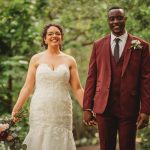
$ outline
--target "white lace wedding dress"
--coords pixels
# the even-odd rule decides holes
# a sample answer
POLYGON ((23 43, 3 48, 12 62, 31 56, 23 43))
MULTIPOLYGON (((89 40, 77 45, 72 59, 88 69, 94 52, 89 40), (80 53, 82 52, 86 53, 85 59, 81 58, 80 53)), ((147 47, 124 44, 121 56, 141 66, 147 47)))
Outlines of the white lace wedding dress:
POLYGON ((30 106, 30 114, 29 119, 30 129, 28 134, 23 143, 27 145, 27 150, 76 150, 75 145, 75 144, 72 132, 72 103, 69 92, 69 86, 70 72, 68 67, 66 64, 62 64, 58 66, 55 70, 53 70, 46 64, 40 64, 37 69, 36 74, 36 86, 35 91, 32 98, 30 106))

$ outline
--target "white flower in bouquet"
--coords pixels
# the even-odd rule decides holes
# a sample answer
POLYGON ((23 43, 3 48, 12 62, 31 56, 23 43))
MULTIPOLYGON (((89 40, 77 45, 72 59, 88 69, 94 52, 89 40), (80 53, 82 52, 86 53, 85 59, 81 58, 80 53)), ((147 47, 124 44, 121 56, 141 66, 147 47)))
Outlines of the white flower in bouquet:
POLYGON ((4 131, 9 128, 9 124, 7 123, 5 124, 0 124, 0 133, 4 131))

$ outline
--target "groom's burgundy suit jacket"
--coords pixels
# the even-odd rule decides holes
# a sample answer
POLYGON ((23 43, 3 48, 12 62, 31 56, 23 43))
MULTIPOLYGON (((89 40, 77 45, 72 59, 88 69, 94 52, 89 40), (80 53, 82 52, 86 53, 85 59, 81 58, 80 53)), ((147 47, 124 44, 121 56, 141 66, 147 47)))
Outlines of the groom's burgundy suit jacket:
MULTIPOLYGON (((127 41, 124 50, 124 58, 121 77, 120 95, 121 109, 125 115, 130 116, 135 116, 140 111, 147 114, 150 114, 150 59, 149 44, 141 39, 138 38, 132 35, 128 34, 127 41), (134 40, 140 40, 142 48, 133 49, 131 42, 134 40)), ((84 97, 83 106, 83 110, 92 109, 96 113, 102 114, 104 112, 108 102, 110 92, 111 76, 111 69, 110 58, 111 52, 110 39, 110 35, 105 37, 95 42, 94 42, 91 56, 89 66, 88 76, 86 81, 84 97)))

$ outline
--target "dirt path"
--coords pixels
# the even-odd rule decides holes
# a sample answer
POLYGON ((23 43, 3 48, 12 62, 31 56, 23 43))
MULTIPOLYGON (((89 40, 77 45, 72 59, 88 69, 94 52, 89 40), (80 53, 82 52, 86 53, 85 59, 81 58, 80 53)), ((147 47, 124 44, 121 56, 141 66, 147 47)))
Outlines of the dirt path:
MULTIPOLYGON (((82 147, 77 148, 77 150, 99 150, 99 145, 94 146, 96 145, 92 146, 88 146, 82 147)), ((140 147, 138 143, 136 146, 137 150, 140 150, 140 147)), ((117 149, 115 150, 119 150, 119 146, 117 144, 117 149)))
POLYGON ((99 150, 99 146, 98 145, 96 146, 90 146, 80 147, 76 149, 78 150, 99 150))

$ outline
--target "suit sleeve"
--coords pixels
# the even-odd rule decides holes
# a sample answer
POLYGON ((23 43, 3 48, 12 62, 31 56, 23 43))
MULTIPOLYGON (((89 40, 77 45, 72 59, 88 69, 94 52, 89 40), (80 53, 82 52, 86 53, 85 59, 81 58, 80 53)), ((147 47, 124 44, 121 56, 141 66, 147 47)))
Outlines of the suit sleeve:
POLYGON ((143 113, 149 114, 150 116, 150 48, 148 44, 146 44, 144 50, 143 48, 142 59, 141 74, 140 94, 141 104, 141 108, 140 112, 143 113))
POLYGON ((97 75, 97 71, 96 56, 96 47, 94 42, 93 47, 90 59, 88 74, 85 86, 85 89, 83 103, 83 110, 87 110, 89 109, 93 110, 93 107, 94 101, 93 101, 95 93, 96 85, 97 75))

